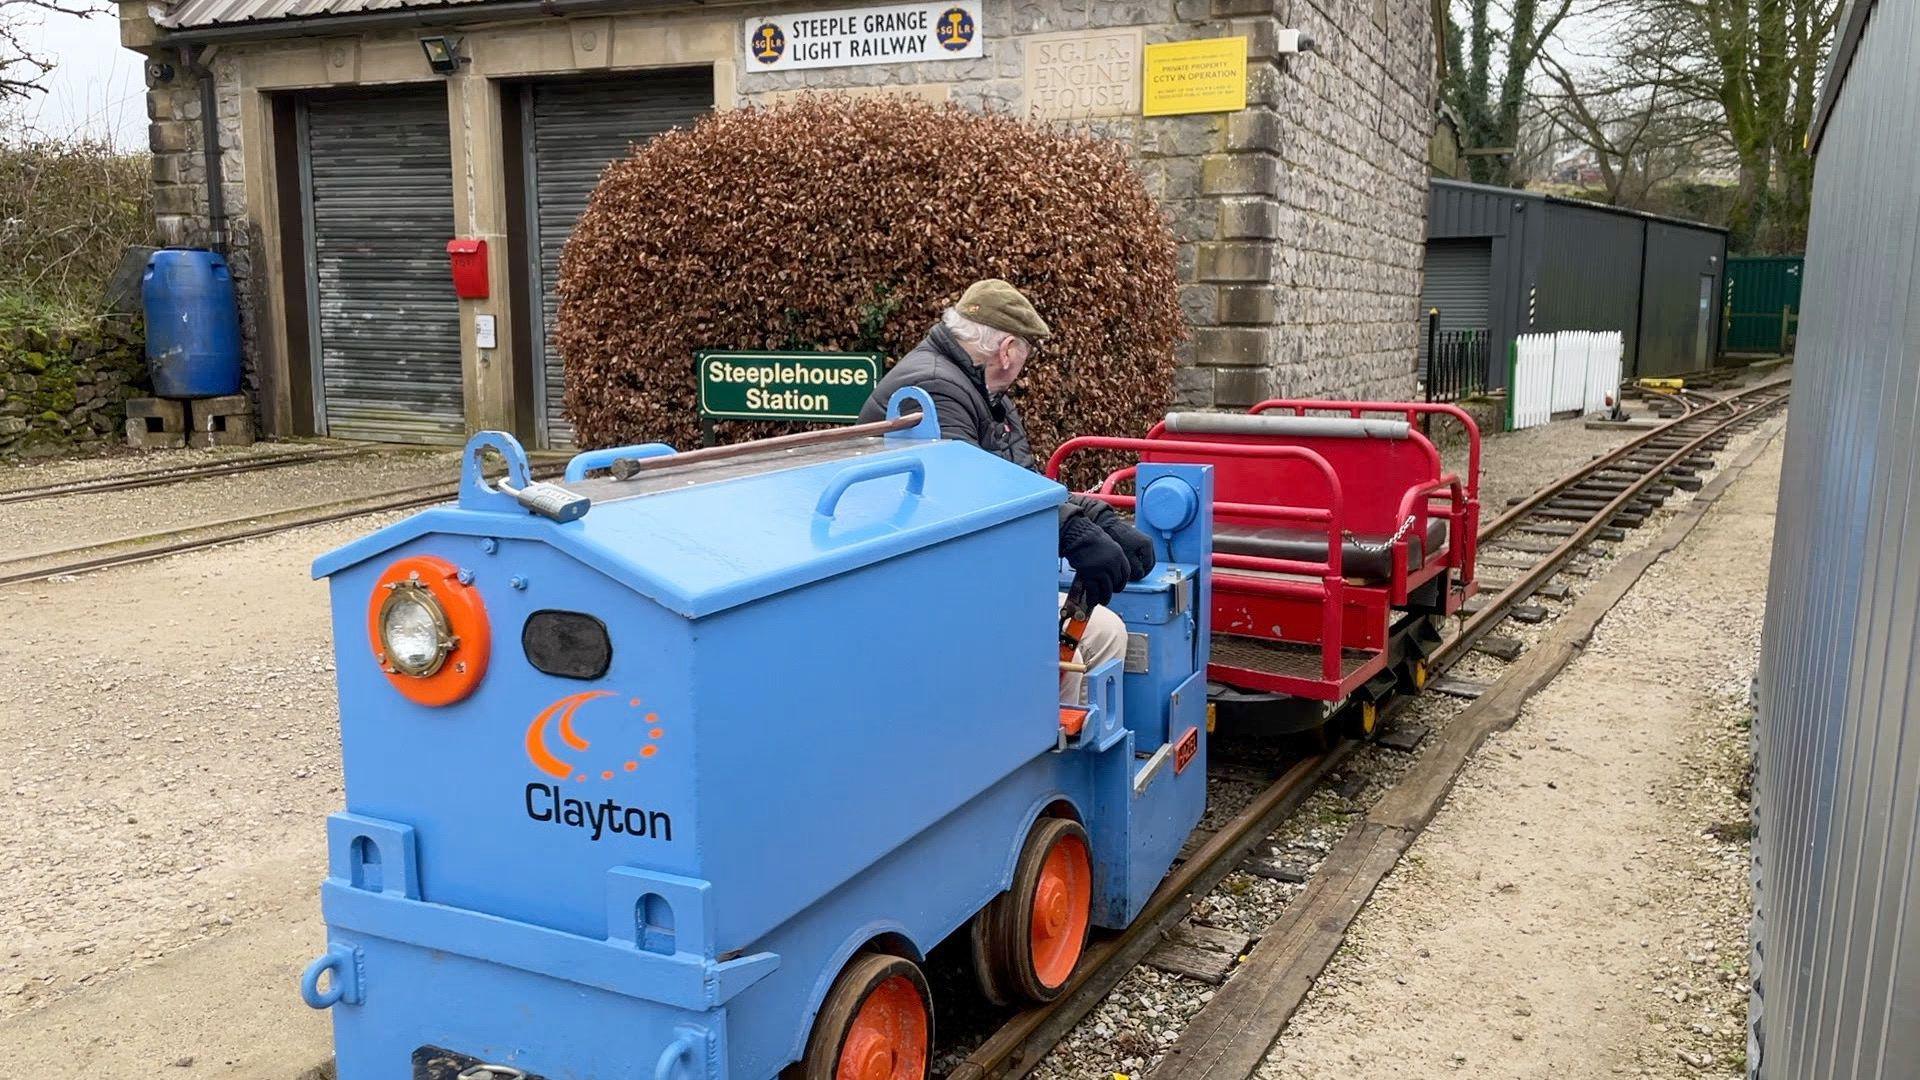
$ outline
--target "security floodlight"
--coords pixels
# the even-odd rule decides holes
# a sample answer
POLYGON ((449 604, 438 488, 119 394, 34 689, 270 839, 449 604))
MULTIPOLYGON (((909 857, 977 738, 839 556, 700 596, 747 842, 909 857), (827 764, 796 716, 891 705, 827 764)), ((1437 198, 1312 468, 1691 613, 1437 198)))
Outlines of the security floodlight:
POLYGON ((430 36, 419 39, 428 63, 433 72, 443 75, 452 75, 466 59, 459 54, 459 41, 449 36, 430 36))

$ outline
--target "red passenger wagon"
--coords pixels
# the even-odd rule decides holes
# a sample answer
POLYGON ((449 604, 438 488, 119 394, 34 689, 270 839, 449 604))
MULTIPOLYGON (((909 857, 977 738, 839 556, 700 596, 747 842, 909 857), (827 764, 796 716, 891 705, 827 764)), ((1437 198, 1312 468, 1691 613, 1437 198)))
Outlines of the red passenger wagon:
MULTIPOLYGON (((1399 686, 1418 687, 1426 681, 1426 660, 1440 641, 1440 624, 1473 594, 1481 436, 1471 416, 1451 404, 1268 400, 1244 414, 1173 412, 1142 439, 1083 437, 1064 442, 1047 464, 1050 477, 1072 453, 1090 450, 1125 451, 1143 462, 1198 462, 1215 467, 1213 625, 1210 695, 1223 720, 1268 733, 1319 726, 1351 699, 1358 731, 1371 735, 1379 701, 1399 686), (1448 472, 1422 425, 1438 417, 1457 421, 1468 440, 1465 479, 1448 472)), ((1113 471, 1092 495, 1130 510, 1132 466, 1113 471)))

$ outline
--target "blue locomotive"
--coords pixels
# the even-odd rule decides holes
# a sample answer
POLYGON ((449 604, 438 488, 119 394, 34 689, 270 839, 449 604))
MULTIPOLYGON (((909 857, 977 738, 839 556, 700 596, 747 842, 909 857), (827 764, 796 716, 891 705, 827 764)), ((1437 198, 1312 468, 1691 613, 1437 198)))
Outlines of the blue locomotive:
POLYGON ((877 424, 679 454, 657 445, 580 454, 561 488, 532 482, 523 451, 509 436, 484 432, 468 444, 457 505, 430 509, 319 558, 313 574, 331 579, 347 808, 328 819, 327 948, 301 979, 306 1002, 332 1011, 341 1080, 801 1078, 907 1080, 927 1073, 935 1009, 919 964, 938 941, 964 932, 986 994, 1004 1002, 1053 997, 1069 982, 1091 926, 1124 927, 1160 881, 1204 809, 1213 470, 1205 464, 1141 464, 1135 519, 1155 539, 1159 565, 1112 601, 1130 631, 1127 657, 1086 674, 1084 701, 1059 701, 1057 510, 1063 487, 967 445, 940 441, 930 400, 906 389, 877 424))

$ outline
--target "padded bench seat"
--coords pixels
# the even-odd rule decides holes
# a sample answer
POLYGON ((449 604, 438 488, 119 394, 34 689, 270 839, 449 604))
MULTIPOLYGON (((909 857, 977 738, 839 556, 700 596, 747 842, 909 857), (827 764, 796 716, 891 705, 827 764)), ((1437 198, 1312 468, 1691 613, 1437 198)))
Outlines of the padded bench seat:
MULTIPOLYGON (((1278 559, 1319 562, 1327 557, 1327 538, 1324 530, 1281 526, 1216 523, 1213 549, 1218 552, 1278 559)), ((1389 534, 1352 536, 1342 542, 1342 573, 1343 577, 1373 580, 1391 577, 1392 549, 1373 551, 1361 549, 1354 540, 1378 545, 1389 539, 1389 534)), ((1424 539, 1416 533, 1408 533, 1408 568, 1409 572, 1423 568, 1427 552, 1443 550, 1448 538, 1448 520, 1437 516, 1429 519, 1424 539)))

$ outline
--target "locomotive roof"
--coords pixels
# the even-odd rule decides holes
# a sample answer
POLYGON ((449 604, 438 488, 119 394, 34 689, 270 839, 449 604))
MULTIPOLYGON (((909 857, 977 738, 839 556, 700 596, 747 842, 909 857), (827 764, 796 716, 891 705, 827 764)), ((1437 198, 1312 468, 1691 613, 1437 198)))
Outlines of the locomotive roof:
POLYGON ((523 510, 505 498, 482 509, 466 505, 433 507, 328 553, 314 561, 313 577, 328 577, 433 533, 545 542, 683 616, 702 617, 1054 507, 1066 498, 1062 486, 969 445, 933 439, 849 439, 826 446, 674 467, 670 459, 630 480, 587 480, 567 485, 594 503, 578 521, 559 523, 523 510), (899 474, 853 483, 844 490, 831 517, 817 512, 823 493, 847 469, 916 464, 924 469, 924 494, 911 496, 899 474))

